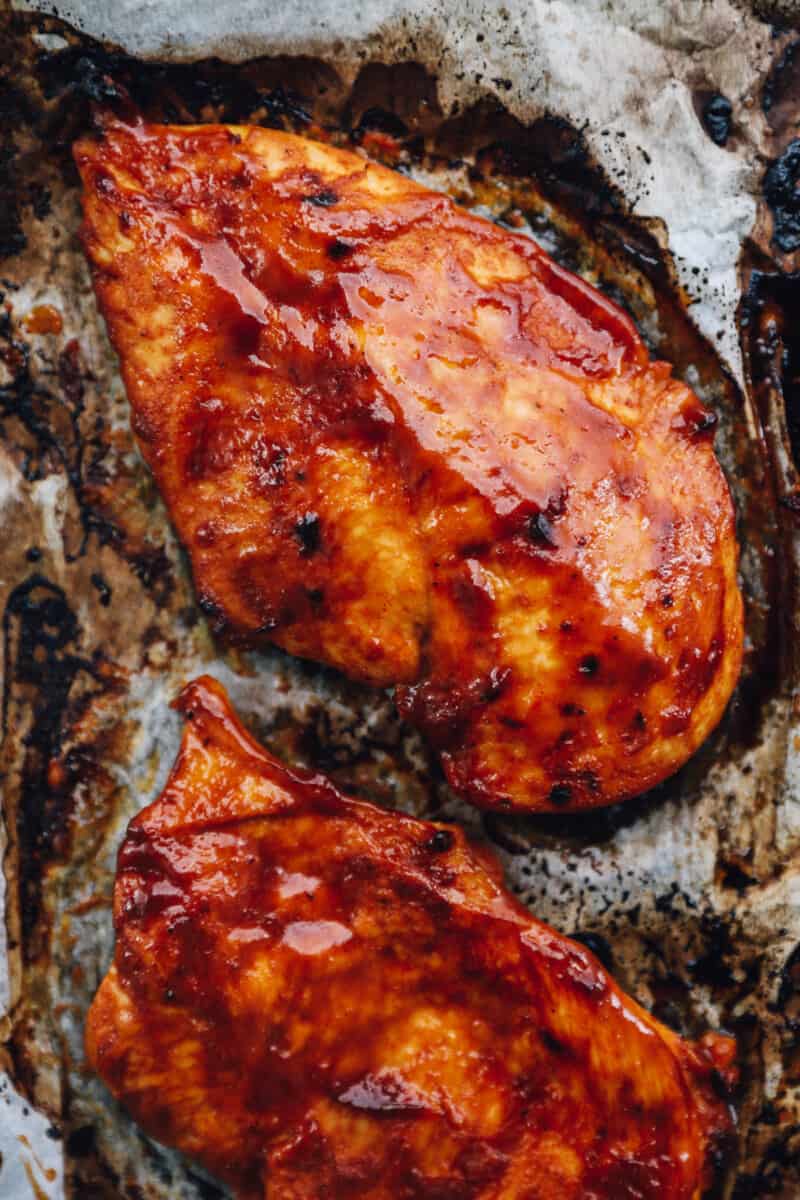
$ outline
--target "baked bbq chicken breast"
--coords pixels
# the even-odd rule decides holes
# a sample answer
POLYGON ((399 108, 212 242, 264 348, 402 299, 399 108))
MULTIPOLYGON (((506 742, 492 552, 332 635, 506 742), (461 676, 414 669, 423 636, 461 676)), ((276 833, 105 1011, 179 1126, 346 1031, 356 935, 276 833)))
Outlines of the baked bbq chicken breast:
POLYGON ((392 813, 341 795, 325 777, 288 769, 261 748, 238 722, 219 683, 206 677, 187 686, 177 704, 188 719, 180 752, 162 796, 133 819, 120 852, 114 904, 116 956, 90 1010, 87 1033, 88 1060, 141 1125, 154 1137, 195 1157, 244 1199, 303 1200, 692 1200, 702 1195, 719 1140, 730 1132, 730 1114, 720 1095, 733 1078, 733 1041, 716 1034, 690 1044, 661 1025, 623 994, 588 951, 535 920, 503 886, 497 860, 468 844, 462 831, 392 813))
POLYGON ((350 152, 271 130, 222 126, 164 127, 110 122, 101 138, 77 142, 75 154, 84 185, 84 239, 101 308, 120 358, 137 436, 190 557, 200 600, 214 627, 247 645, 267 641, 378 686, 395 685, 399 709, 437 745, 452 787, 480 807, 523 810, 576 809, 616 802, 657 784, 684 763, 718 722, 739 672, 743 629, 732 504, 712 443, 713 418, 664 362, 653 362, 627 316, 601 294, 552 262, 534 241, 458 209, 448 198, 350 152))

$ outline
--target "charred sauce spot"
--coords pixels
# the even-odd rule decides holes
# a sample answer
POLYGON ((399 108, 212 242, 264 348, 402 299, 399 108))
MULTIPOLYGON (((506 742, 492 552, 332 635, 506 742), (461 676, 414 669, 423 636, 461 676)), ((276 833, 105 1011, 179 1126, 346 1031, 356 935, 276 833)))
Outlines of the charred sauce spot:
POLYGON ((614 961, 612 948, 606 938, 594 931, 582 931, 578 930, 570 933, 571 939, 578 942, 587 948, 610 973, 614 971, 614 961))
POLYGON ((239 311, 230 311, 227 315, 224 322, 226 333, 230 341, 233 354, 240 359, 247 360, 258 354, 263 325, 262 321, 250 314, 239 311))
POLYGON ((453 833, 448 830, 442 829, 437 829, 430 837, 425 844, 427 849, 432 853, 437 854, 448 852, 453 847, 455 839, 453 833))
POLYGON ((481 693, 481 700, 486 704, 499 698, 506 690, 510 684, 512 676, 511 667, 495 667, 490 670, 486 683, 481 693))
POLYGON ((551 549, 557 547, 556 524, 566 511, 567 493, 566 488, 559 488, 548 500, 544 507, 530 511, 531 505, 521 506, 523 511, 519 515, 522 519, 522 530, 528 541, 537 547, 551 549))
POLYGON ((705 97, 701 111, 702 123, 708 135, 715 144, 722 147, 726 145, 731 132, 733 109, 731 102, 723 95, 718 93, 714 93, 705 97))
POLYGON ((683 409, 676 415, 671 424, 671 428, 677 432, 686 433, 692 438, 700 438, 713 434, 718 423, 718 418, 716 414, 701 406, 693 404, 683 409))
POLYGON ((198 592, 197 597, 198 606, 210 624, 212 631, 216 634, 222 633, 226 626, 226 619, 224 611, 218 602, 212 597, 202 592, 198 592))
POLYGON ((376 132, 384 134, 391 138, 402 139, 408 135, 408 126, 397 114, 379 106, 373 106, 366 109, 362 114, 357 124, 352 131, 354 140, 361 141, 368 132, 376 132))
POLYGON ((328 188, 324 188, 314 193, 304 196, 303 200, 312 205, 319 207, 330 207, 336 204, 339 199, 338 193, 332 189, 328 188))
POLYGON ((543 1045, 550 1054, 561 1055, 569 1048, 547 1028, 542 1027, 538 1030, 540 1039, 543 1045))
POLYGON ((567 783, 557 783, 551 787, 548 797, 549 802, 556 807, 562 807, 571 803, 573 798, 573 789, 571 785, 567 783))
POLYGON ((776 131, 787 127, 787 120, 793 123, 796 112, 798 92, 800 85, 800 41, 794 40, 787 44, 769 72, 762 91, 762 105, 763 111, 771 128, 776 131))
POLYGON ((552 522, 543 511, 529 517, 527 525, 527 536, 534 543, 541 546, 556 547, 556 541, 552 522))
POLYGON ((68 1155, 72 1158, 85 1158, 95 1150, 96 1132, 93 1125, 83 1125, 72 1129, 66 1137, 65 1148, 68 1155))
POLYGON ((307 589, 307 596, 312 609, 315 615, 319 615, 324 609, 325 596, 324 589, 317 587, 315 588, 307 589))
POLYGON ((66 816, 61 791, 60 772, 51 773, 51 764, 59 758, 66 711, 75 682, 81 674, 97 679, 96 665, 76 652, 81 629, 62 589, 36 573, 11 592, 2 617, 4 673, 2 724, 4 735, 8 733, 12 705, 23 704, 30 710, 30 727, 25 739, 24 761, 21 768, 17 831, 21 857, 20 882, 24 951, 33 950, 33 932, 41 915, 41 891, 45 866, 62 831, 66 816))
POLYGON ((783 395, 786 423, 795 466, 800 470, 800 272, 782 274, 754 271, 743 305, 742 324, 748 336, 751 362, 758 384, 763 383, 783 395))
POLYGON ((336 239, 327 246, 327 253, 330 258, 335 261, 340 261, 348 257, 354 251, 355 247, 351 244, 338 239, 336 239))
POLYGON ((765 172, 763 190, 765 199, 772 213, 773 221, 773 241, 782 252, 791 253, 800 248, 800 192, 797 187, 800 180, 800 139, 794 139, 765 172))
POLYGON ((295 536, 300 546, 300 553, 305 556, 310 556, 319 550, 321 543, 321 524, 319 515, 314 512, 307 512, 294 524, 295 536))

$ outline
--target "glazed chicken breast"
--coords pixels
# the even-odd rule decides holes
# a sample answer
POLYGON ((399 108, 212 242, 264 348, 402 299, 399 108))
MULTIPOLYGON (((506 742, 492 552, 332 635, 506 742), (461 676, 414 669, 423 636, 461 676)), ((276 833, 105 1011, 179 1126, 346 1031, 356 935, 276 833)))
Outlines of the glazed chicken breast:
POLYGON ((551 261, 531 238, 497 227, 405 177, 349 152, 272 130, 240 127, 160 127, 111 121, 101 139, 79 141, 74 151, 84 184, 84 240, 103 314, 121 361, 136 433, 190 557, 200 601, 215 629, 251 646, 265 640, 380 687, 395 685, 399 708, 439 749, 449 781, 466 799, 486 808, 536 810, 591 807, 621 800, 657 784, 685 762, 720 719, 739 672, 743 628, 732 503, 712 446, 713 417, 664 362, 652 362, 627 315, 595 290, 551 261))
POLYGON ((86 1045, 90 1063, 148 1133, 196 1158, 246 1200, 693 1200, 702 1195, 720 1139, 730 1131, 730 1113, 721 1096, 733 1077, 733 1041, 716 1034, 690 1044, 665 1028, 624 995, 589 952, 536 920, 504 889, 497 861, 469 845, 462 831, 388 812, 341 795, 325 777, 287 769, 261 748, 237 721, 220 684, 207 677, 187 686, 177 704, 188 719, 179 756, 162 795, 132 821, 120 852, 114 903, 116 956, 89 1013, 86 1045))

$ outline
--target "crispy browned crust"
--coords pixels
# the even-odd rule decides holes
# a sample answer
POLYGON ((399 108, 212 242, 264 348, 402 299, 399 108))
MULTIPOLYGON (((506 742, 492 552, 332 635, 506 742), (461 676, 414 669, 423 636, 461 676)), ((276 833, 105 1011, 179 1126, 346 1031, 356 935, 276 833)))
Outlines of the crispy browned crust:
POLYGON ((450 781, 466 798, 485 807, 533 809, 596 807, 641 792, 677 770, 717 724, 737 678, 743 643, 732 503, 711 443, 712 417, 663 362, 652 362, 626 314, 552 261, 531 240, 459 210, 447 198, 351 153, 272 130, 211 126, 177 128, 110 124, 102 140, 78 142, 75 153, 84 183, 84 239, 102 309, 121 360, 138 438, 190 555, 199 596, 216 627, 249 644, 264 639, 378 685, 398 684, 399 707, 439 746, 450 781))

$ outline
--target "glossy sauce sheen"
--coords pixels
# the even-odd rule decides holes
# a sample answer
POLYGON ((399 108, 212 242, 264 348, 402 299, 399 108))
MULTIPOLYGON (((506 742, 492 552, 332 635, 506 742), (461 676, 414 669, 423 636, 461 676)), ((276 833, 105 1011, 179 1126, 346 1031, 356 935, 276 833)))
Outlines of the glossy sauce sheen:
POLYGON ((623 995, 590 953, 537 921, 504 889, 497 860, 467 844, 463 831, 420 821, 343 797, 324 777, 289 771, 253 741, 237 721, 219 684, 207 677, 188 686, 177 704, 189 718, 179 756, 162 796, 133 820, 120 852, 115 897, 116 955, 88 1016, 88 1060, 147 1132, 199 1159, 242 1197, 288 1200, 692 1200, 701 1194, 718 1139, 730 1131, 730 1114, 721 1096, 733 1078, 733 1041, 710 1033, 699 1044, 684 1042, 623 995))
POLYGON ((554 264, 534 242, 456 208, 449 199, 356 155, 279 132, 238 127, 156 127, 111 123, 101 141, 81 141, 74 152, 85 184, 85 241, 103 311, 122 364, 137 434, 189 553, 201 602, 217 630, 250 644, 265 639, 379 686, 396 685, 399 706, 438 746, 450 781, 465 797, 484 807, 538 809, 594 807, 641 792, 677 770, 717 723, 738 675, 743 634, 732 504, 712 447, 713 418, 664 363, 652 362, 627 315, 589 286, 554 264))

